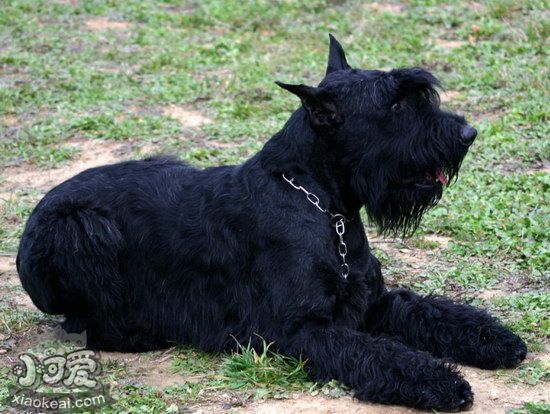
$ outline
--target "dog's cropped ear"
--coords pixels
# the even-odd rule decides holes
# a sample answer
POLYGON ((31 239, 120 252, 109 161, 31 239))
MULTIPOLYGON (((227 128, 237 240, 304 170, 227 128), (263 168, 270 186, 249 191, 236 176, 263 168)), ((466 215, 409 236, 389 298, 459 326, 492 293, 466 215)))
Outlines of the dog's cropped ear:
POLYGON ((342 70, 351 69, 350 65, 347 62, 344 50, 340 43, 336 39, 332 34, 329 34, 330 41, 328 61, 326 72, 326 76, 327 75, 335 71, 342 70))
POLYGON ((301 84, 299 85, 287 84, 277 81, 275 83, 282 88, 292 93, 300 98, 302 105, 308 112, 312 123, 316 126, 324 126, 326 127, 335 125, 341 122, 341 117, 338 113, 336 105, 325 90, 319 87, 313 87, 301 84))

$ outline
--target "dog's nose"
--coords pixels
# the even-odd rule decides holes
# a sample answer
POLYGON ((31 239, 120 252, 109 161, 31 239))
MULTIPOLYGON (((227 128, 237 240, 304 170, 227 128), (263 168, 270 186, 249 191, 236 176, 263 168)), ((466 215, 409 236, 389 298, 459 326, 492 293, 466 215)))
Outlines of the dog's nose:
POLYGON ((477 130, 473 127, 471 125, 467 125, 462 129, 461 134, 461 141, 464 145, 468 146, 472 144, 475 139, 477 135, 477 130))

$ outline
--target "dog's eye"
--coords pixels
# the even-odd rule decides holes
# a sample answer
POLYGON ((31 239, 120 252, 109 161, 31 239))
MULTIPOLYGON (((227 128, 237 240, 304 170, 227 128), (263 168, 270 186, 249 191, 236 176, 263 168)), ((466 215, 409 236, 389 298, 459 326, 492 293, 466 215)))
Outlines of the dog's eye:
POLYGON ((391 106, 391 110, 395 112, 396 112, 400 111, 403 107, 403 105, 401 101, 398 101, 391 106))

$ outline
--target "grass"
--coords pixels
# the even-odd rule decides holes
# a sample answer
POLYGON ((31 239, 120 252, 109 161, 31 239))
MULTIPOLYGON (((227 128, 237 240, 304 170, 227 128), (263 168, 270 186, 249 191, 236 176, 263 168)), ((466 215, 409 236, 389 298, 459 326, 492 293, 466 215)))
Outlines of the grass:
POLYGON ((0 334, 4 338, 29 330, 33 326, 42 321, 47 320, 43 314, 37 311, 24 310, 11 306, 0 304, 0 334))
POLYGON ((419 291, 428 294, 447 294, 451 293, 465 295, 472 295, 476 292, 494 287, 498 282, 498 276, 493 268, 488 265, 478 262, 472 264, 466 260, 461 258, 459 262, 455 264, 447 264, 446 266, 430 267, 415 277, 415 281, 409 282, 419 291))
POLYGON ((172 359, 171 367, 171 371, 175 373, 190 374, 203 374, 214 371, 219 363, 219 359, 212 355, 201 352, 191 347, 187 347, 183 348, 179 348, 172 359))
POLYGON ((156 413, 178 413, 177 405, 171 403, 164 392, 151 387, 140 385, 127 385, 114 390, 112 396, 116 401, 116 406, 102 407, 102 412, 107 413, 137 413, 141 414, 156 413))
POLYGON ((15 252, 19 239, 22 234, 23 226, 26 219, 31 212, 38 199, 36 192, 15 191, 8 197, 3 200, 0 197, 0 222, 2 225, 0 228, 0 251, 7 252, 15 252))
POLYGON ((313 385, 308 377, 304 367, 304 361, 284 356, 270 351, 270 347, 274 344, 267 344, 264 342, 262 351, 259 353, 250 346, 240 346, 239 352, 226 357, 222 363, 221 372, 230 387, 234 389, 247 388, 263 389, 270 392, 280 392, 296 390, 301 390, 305 387, 312 387, 313 385))
POLYGON ((492 305, 495 311, 505 322, 511 329, 520 335, 536 349, 543 349, 543 343, 547 342, 550 338, 550 314, 548 310, 550 307, 550 293, 546 292, 530 293, 512 295, 505 297, 494 299, 492 305))
POLYGON ((550 363, 536 360, 525 364, 519 369, 519 375, 513 379, 521 383, 531 385, 531 386, 543 383, 550 382, 550 363))
POLYGON ((508 413, 513 414, 550 414, 550 404, 545 403, 541 402, 528 402, 522 408, 512 410, 508 413))
MULTIPOLYGON (((42 170, 60 168, 81 156, 77 143, 89 138, 131 143, 128 158, 144 156, 143 147, 173 153, 198 167, 240 162, 261 148, 264 141, 279 129, 299 102, 272 84, 274 80, 315 84, 324 74, 328 31, 336 34, 345 47, 352 66, 387 69, 402 66, 423 66, 433 71, 457 97, 443 105, 466 115, 479 131, 479 136, 464 163, 459 180, 447 190, 442 202, 428 214, 414 239, 374 245, 390 285, 408 286, 424 293, 444 294, 487 307, 515 331, 526 338, 532 351, 543 351, 549 340, 550 226, 549 132, 547 94, 549 88, 547 42, 550 32, 547 0, 510 1, 485 0, 474 7, 467 1, 410 0, 401 11, 380 11, 363 1, 264 1, 211 0, 187 3, 173 0, 79 1, 75 7, 68 1, 6 0, 2 5, 0 28, 0 254, 14 253, 26 218, 47 188, 15 188, 3 171, 14 174, 21 169, 42 170), (188 127, 164 112, 171 104, 199 111, 214 122, 199 127, 188 127), (422 259, 418 269, 411 266, 403 247, 422 259), (428 238, 431 233, 450 239, 447 246, 428 238), (118 26, 97 28, 100 21, 117 22, 118 26), (500 296, 483 299, 485 291, 502 292, 500 296)), ((258 354, 245 347, 240 354, 213 358, 191 349, 179 349, 171 359, 172 371, 187 375, 206 374, 207 382, 159 391, 138 384, 117 387, 119 412, 172 412, 186 402, 207 398, 209 390, 224 386, 255 395, 274 395, 291 388, 338 395, 339 386, 309 389, 299 362, 282 359, 268 351, 258 354)), ((5 306, 0 309, 4 334, 24 332, 36 321, 36 315, 5 306)), ((522 383, 546 381, 547 376, 539 366, 529 366, 517 376, 522 383)), ((517 412, 548 412, 548 407, 534 402, 517 412)))
POLYGON ((313 383, 309 378, 305 369, 306 361, 299 359, 283 356, 269 349, 274 346, 263 341, 262 349, 258 352, 249 345, 245 346, 239 345, 238 352, 223 357, 220 367, 220 387, 243 391, 247 398, 266 398, 270 397, 281 398, 289 395, 289 393, 296 392, 308 393, 312 395, 322 394, 333 397, 339 397, 350 393, 346 387, 336 381, 331 381, 325 384, 313 383))

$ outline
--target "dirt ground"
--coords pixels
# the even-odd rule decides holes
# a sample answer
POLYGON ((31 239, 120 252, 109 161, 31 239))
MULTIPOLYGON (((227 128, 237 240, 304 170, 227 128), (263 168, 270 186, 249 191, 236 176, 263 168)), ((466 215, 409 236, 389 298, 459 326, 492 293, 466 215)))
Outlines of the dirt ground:
MULTIPOLYGON (((0 203, 6 202, 14 191, 22 188, 43 191, 87 168, 130 158, 132 154, 132 144, 92 140, 70 142, 80 149, 79 155, 59 169, 42 170, 26 164, 5 168, 0 174, 0 203)), ((246 402, 242 406, 235 402, 235 394, 221 392, 214 399, 210 398, 193 406, 193 413, 227 413, 228 407, 243 413, 274 414, 297 413, 345 414, 365 412, 374 413, 413 413, 417 411, 400 407, 365 404, 349 397, 335 398, 297 394, 287 399, 275 399, 246 402)), ((462 371, 472 386, 476 397, 471 413, 502 413, 531 401, 550 401, 550 388, 546 385, 528 386, 512 381, 505 371, 493 372, 464 367, 462 371)), ((114 360, 124 364, 129 380, 162 389, 167 386, 198 379, 171 373, 169 369, 171 355, 169 350, 164 353, 146 354, 131 354, 101 353, 102 362, 114 360)), ((6 253, 0 256, 0 301, 24 310, 35 310, 34 306, 20 286, 15 267, 15 254, 6 253)), ((0 341, 12 342, 13 347, 0 350, 0 366, 12 366, 17 360, 18 355, 48 337, 53 329, 51 324, 42 324, 22 334, 2 337, 0 341)), ((428 259, 421 249, 398 249, 389 241, 376 246, 392 254, 396 254, 407 263, 408 269, 414 272, 428 259)), ((528 354, 528 360, 549 360, 550 354, 528 354)), ((193 125, 207 122, 200 114, 194 114, 193 125)), ((445 246, 448 240, 435 236, 440 245, 445 246)), ((182 115, 180 109, 168 108, 172 114, 182 115)))

